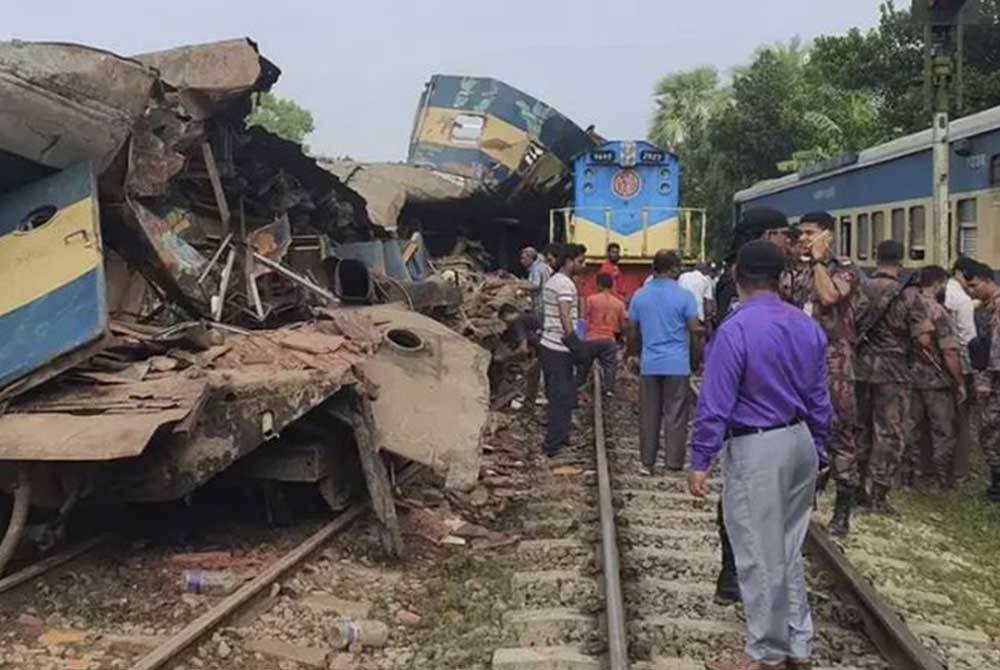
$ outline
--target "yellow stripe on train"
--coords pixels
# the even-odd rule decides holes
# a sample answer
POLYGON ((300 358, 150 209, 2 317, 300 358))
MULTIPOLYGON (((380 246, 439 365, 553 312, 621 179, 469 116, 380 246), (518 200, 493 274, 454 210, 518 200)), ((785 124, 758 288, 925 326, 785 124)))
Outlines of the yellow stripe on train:
POLYGON ((603 225, 582 217, 574 216, 570 222, 568 238, 572 242, 587 246, 588 258, 603 258, 608 244, 616 242, 621 246, 623 261, 627 262, 628 258, 650 258, 660 249, 680 250, 680 226, 678 217, 672 217, 649 223, 645 231, 641 230, 628 235, 619 234, 603 225))
POLYGON ((0 316, 24 306, 69 283, 97 267, 101 262, 100 241, 94 237, 95 202, 88 197, 65 207, 57 212, 49 222, 34 230, 9 233, 0 237, 0 283, 4 288, 0 293, 0 316))
POLYGON ((440 107, 428 107, 418 133, 418 142, 453 147, 480 150, 512 171, 516 171, 530 143, 530 138, 527 132, 493 115, 440 107), (458 126, 457 121, 459 116, 483 118, 482 133, 477 141, 456 141, 453 137, 453 131, 458 126))

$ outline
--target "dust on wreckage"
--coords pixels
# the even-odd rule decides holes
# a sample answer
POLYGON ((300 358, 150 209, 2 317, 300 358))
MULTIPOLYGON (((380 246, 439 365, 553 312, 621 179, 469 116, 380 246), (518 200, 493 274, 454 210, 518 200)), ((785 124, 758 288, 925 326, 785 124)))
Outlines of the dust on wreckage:
MULTIPOLYGON (((487 352, 439 322, 400 306, 372 304, 370 291, 348 295, 351 285, 379 283, 365 266, 340 265, 337 250, 358 243, 396 245, 392 221, 372 221, 364 198, 302 151, 302 147, 244 122, 256 94, 270 90, 281 72, 246 38, 127 57, 76 44, 0 42, 0 268, 6 288, 0 298, 0 404, 0 489, 13 496, 13 512, 0 549, 0 573, 26 536, 48 547, 60 542, 73 511, 86 504, 173 500, 185 496, 225 470, 247 480, 313 482, 332 505, 366 477, 343 472, 352 461, 343 454, 365 448, 354 436, 360 426, 373 436, 369 448, 431 467, 453 488, 470 489, 479 473, 480 435, 488 413, 487 352)), ((389 459, 372 458, 378 469, 389 459)))

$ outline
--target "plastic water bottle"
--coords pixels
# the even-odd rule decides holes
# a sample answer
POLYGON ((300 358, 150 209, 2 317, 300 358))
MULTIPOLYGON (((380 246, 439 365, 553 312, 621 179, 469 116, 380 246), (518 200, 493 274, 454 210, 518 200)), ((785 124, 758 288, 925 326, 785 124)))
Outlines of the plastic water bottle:
POLYGON ((387 625, 381 622, 372 620, 362 620, 356 621, 344 620, 334 622, 331 627, 329 635, 329 642, 334 649, 342 650, 357 646, 371 648, 380 648, 385 646, 388 640, 389 630, 387 625))
POLYGON ((241 579, 232 573, 223 571, 215 571, 195 569, 184 570, 182 577, 182 588, 184 592, 196 594, 222 596, 232 593, 239 586, 241 579))

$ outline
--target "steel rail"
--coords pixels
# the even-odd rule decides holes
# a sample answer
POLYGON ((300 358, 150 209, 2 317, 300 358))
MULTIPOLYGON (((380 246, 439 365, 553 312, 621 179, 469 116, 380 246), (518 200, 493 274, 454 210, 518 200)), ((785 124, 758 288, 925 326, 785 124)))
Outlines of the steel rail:
POLYGON ((68 548, 63 551, 35 562, 18 571, 0 579, 0 594, 11 590, 26 582, 30 581, 47 573, 107 542, 111 538, 111 534, 102 534, 68 548))
MULTIPOLYGON (((211 633, 218 625, 237 614, 243 608, 256 602, 274 583, 299 565, 332 538, 370 510, 370 502, 366 501, 352 506, 313 534, 256 577, 207 611, 139 660, 132 666, 132 670, 155 670, 169 664, 189 648, 211 633)), ((411 465, 397 478, 397 483, 401 484, 412 478, 419 470, 417 465, 411 465)))
POLYGON ((595 367, 593 372, 594 424, 598 487, 598 502, 600 515, 602 560, 605 588, 609 670, 628 670, 630 666, 625 625, 625 617, 620 575, 620 558, 618 548, 614 508, 604 430, 603 397, 599 370, 595 367))
POLYGON ((906 625, 893 608, 852 564, 848 558, 833 542, 824 528, 814 521, 810 525, 807 537, 807 550, 827 568, 858 604, 866 634, 886 660, 897 670, 945 670, 945 666, 935 658, 906 625))

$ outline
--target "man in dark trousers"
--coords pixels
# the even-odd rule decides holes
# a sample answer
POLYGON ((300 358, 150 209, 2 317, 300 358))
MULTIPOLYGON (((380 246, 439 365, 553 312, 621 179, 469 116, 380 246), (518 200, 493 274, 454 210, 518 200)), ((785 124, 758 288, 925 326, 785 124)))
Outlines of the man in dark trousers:
POLYGON ((575 332, 575 323, 578 317, 578 294, 576 285, 573 279, 580 269, 577 259, 580 254, 576 244, 559 247, 556 258, 557 270, 543 287, 543 320, 539 348, 539 355, 543 369, 547 407, 547 423, 543 452, 548 456, 555 456, 568 443, 572 420, 572 413, 577 401, 577 389, 574 372, 574 361, 582 352, 583 346, 575 332))
MULTIPOLYGON (((730 250, 725 259, 727 270, 720 277, 716 285, 715 302, 716 306, 715 329, 733 312, 738 303, 738 292, 733 269, 739 250, 746 244, 752 241, 762 239, 771 240, 776 239, 780 241, 788 227, 787 219, 783 213, 772 208, 760 207, 745 211, 736 227, 730 250)), ((715 599, 718 604, 731 604, 740 601, 740 595, 733 553, 723 521, 723 503, 721 497, 717 509, 717 525, 720 538, 721 556, 721 567, 716 586, 715 599)))
POLYGON ((778 297, 778 283, 785 264, 784 253, 774 244, 761 240, 746 244, 737 255, 736 273, 741 307, 722 324, 711 344, 696 412, 688 485, 693 496, 704 497, 708 492, 708 472, 714 459, 721 454, 723 464, 725 525, 731 538, 747 620, 747 638, 744 659, 705 666, 714 670, 781 670, 810 668, 813 628, 807 596, 801 552, 808 527, 818 471, 826 460, 825 449, 832 413, 826 374, 826 336, 815 320, 778 297))
POLYGON ((691 393, 690 382, 692 345, 702 333, 697 303, 693 294, 677 283, 681 263, 676 251, 660 250, 655 254, 653 264, 654 278, 635 293, 629 306, 628 318, 632 325, 631 350, 635 352, 641 348, 640 415, 640 436, 641 476, 653 475, 661 440, 665 447, 665 461, 668 469, 678 471, 683 469, 687 440, 691 393))

